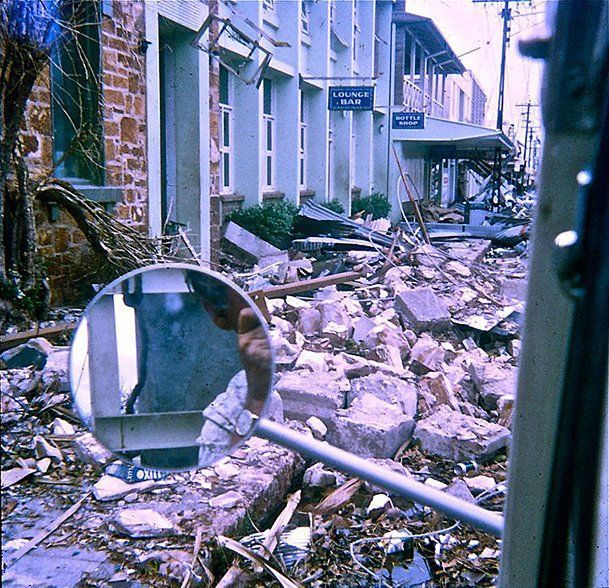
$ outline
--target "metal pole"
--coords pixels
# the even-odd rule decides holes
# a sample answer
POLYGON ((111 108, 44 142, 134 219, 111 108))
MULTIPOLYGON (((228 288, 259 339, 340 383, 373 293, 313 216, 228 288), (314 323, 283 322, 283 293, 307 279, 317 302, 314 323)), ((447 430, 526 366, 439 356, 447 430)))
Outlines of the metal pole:
POLYGON ((528 139, 530 116, 530 110, 531 106, 530 101, 527 104, 526 116, 525 137, 524 145, 523 162, 523 167, 521 175, 521 187, 524 192, 525 180, 526 182, 527 159, 527 155, 528 139))
POLYGON ((328 444, 296 432, 282 425, 262 418, 257 424, 254 434, 258 436, 299 452, 345 472, 387 489, 415 502, 435 509, 455 519, 471 525, 497 537, 502 537, 504 520, 502 516, 428 486, 370 462, 362 458, 328 444))
MULTIPOLYGON (((505 0, 502 13, 503 19, 503 27, 502 48, 500 72, 497 119, 497 129, 502 132, 503 120, 505 77, 506 55, 509 32, 509 23, 510 17, 509 0, 505 0)), ((501 150, 499 147, 495 149, 494 168, 494 180, 497 182, 493 184, 492 208, 498 207, 500 203, 501 197, 501 150)))

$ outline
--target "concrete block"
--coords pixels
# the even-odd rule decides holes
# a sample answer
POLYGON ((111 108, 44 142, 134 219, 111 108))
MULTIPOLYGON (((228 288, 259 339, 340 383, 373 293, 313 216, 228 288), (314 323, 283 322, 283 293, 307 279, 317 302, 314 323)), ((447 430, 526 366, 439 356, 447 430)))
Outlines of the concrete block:
POLYGON ((496 362, 489 363, 480 365, 470 364, 469 371, 471 377, 480 396, 479 403, 486 410, 495 410, 502 397, 514 397, 516 393, 517 381, 517 368, 509 364, 499 364, 496 362))
POLYGON ((453 390, 450 382, 446 376, 439 372, 431 372, 422 378, 420 382, 422 387, 427 390, 433 399, 433 404, 427 408, 432 408, 437 405, 447 405, 451 410, 460 411, 459 402, 453 390))
POLYGON ((284 373, 277 383, 275 389, 282 398, 285 416, 290 419, 305 421, 315 415, 327 425, 329 421, 334 418, 336 411, 345 405, 346 394, 349 389, 349 383, 347 379, 341 378, 340 374, 316 373, 313 377, 310 371, 303 370, 284 373))
POLYGON ((468 416, 452 410, 445 405, 441 405, 428 417, 418 422, 414 434, 415 438, 424 452, 455 461, 464 461, 474 458, 483 458, 491 456, 499 450, 507 446, 511 435, 507 428, 476 418, 468 416))
POLYGON ((356 400, 366 394, 369 394, 392 405, 399 407, 403 414, 414 417, 417 411, 417 390, 414 384, 406 381, 394 376, 390 376, 380 373, 376 373, 368 376, 351 380, 351 388, 348 394, 348 405, 351 406, 356 400))
POLYGON ((335 486, 337 482, 337 477, 335 472, 329 469, 322 463, 316 463, 305 471, 303 479, 303 486, 307 487, 328 488, 335 486))
POLYGON ((401 445, 410 439, 414 426, 414 419, 402 413, 400 409, 369 394, 365 394, 357 399, 349 409, 338 411, 334 419, 329 423, 327 439, 333 445, 351 451, 363 457, 373 457, 380 458, 393 457, 401 445))
POLYGON ((164 516, 151 509, 130 508, 118 512, 116 516, 111 520, 110 525, 117 533, 129 536, 133 538, 139 538, 160 537, 174 535, 177 531, 172 522, 164 516))
POLYGON ((304 336, 318 336, 321 329, 321 315, 320 311, 314 308, 305 308, 299 312, 297 324, 297 328, 304 336))
POLYGON ((74 447, 77 455, 83 462, 100 468, 116 458, 114 455, 97 441, 91 433, 84 433, 76 438, 74 441, 74 447))
POLYGON ((304 350, 300 354, 296 362, 295 367, 296 370, 308 370, 312 372, 327 372, 329 369, 328 365, 329 363, 329 355, 325 353, 304 350))
POLYGON ((426 333, 423 333, 418 339, 411 351, 410 356, 410 369, 414 374, 422 375, 431 371, 436 371, 445 359, 446 353, 442 346, 426 333))
POLYGON ((317 417, 314 416, 307 419, 306 424, 311 431, 315 439, 322 440, 324 439, 327 433, 327 426, 317 417))
POLYGON ((430 287, 421 287, 415 289, 402 292, 396 295, 394 307, 402 316, 416 331, 420 332, 425 330, 438 331, 444 330, 450 326, 450 314, 445 305, 434 292, 430 287))

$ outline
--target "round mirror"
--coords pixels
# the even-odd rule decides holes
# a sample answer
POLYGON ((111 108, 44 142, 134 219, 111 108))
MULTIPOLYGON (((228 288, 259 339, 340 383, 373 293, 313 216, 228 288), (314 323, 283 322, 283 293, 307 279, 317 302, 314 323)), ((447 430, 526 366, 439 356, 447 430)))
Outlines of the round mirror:
POLYGON ((138 269, 116 280, 100 291, 88 306, 73 339, 70 357, 70 383, 74 404, 81 418, 99 442, 123 460, 148 468, 176 470, 207 466, 228 454, 252 434, 256 419, 263 414, 272 382, 273 360, 269 337, 262 315, 245 294, 218 274, 186 264, 171 264, 138 269))

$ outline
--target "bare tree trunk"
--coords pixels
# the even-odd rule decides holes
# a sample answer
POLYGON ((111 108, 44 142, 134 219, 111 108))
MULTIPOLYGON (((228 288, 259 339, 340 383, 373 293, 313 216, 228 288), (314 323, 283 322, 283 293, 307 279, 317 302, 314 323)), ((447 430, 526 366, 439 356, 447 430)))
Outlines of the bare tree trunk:
POLYGON ((15 279, 18 288, 23 292, 34 291, 42 284, 42 277, 36 253, 36 239, 33 204, 29 191, 27 169, 23 160, 17 157, 16 151, 19 132, 25 118, 27 103, 37 79, 45 65, 47 57, 44 53, 35 47, 25 47, 5 40, 2 44, 0 56, 0 285, 4 296, 9 296, 14 287, 15 279))

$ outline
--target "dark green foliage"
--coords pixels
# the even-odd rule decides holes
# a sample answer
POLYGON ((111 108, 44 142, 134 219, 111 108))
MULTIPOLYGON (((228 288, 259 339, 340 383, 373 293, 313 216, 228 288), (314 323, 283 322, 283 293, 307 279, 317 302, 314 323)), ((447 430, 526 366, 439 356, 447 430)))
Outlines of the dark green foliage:
POLYGON ((290 202, 282 201, 264 206, 257 205, 234 211, 229 214, 226 220, 234 222, 264 240, 281 249, 289 247, 293 232, 295 217, 298 213, 298 208, 290 202))
POLYGON ((345 213, 345 209, 342 203, 336 198, 335 198, 321 205, 328 209, 339 214, 343 214, 345 213))
POLYGON ((374 193, 369 196, 357 197, 353 199, 352 206, 352 214, 363 212, 367 215, 372 214, 374 220, 381 218, 386 218, 389 214, 391 210, 391 205, 387 196, 381 193, 374 193))

